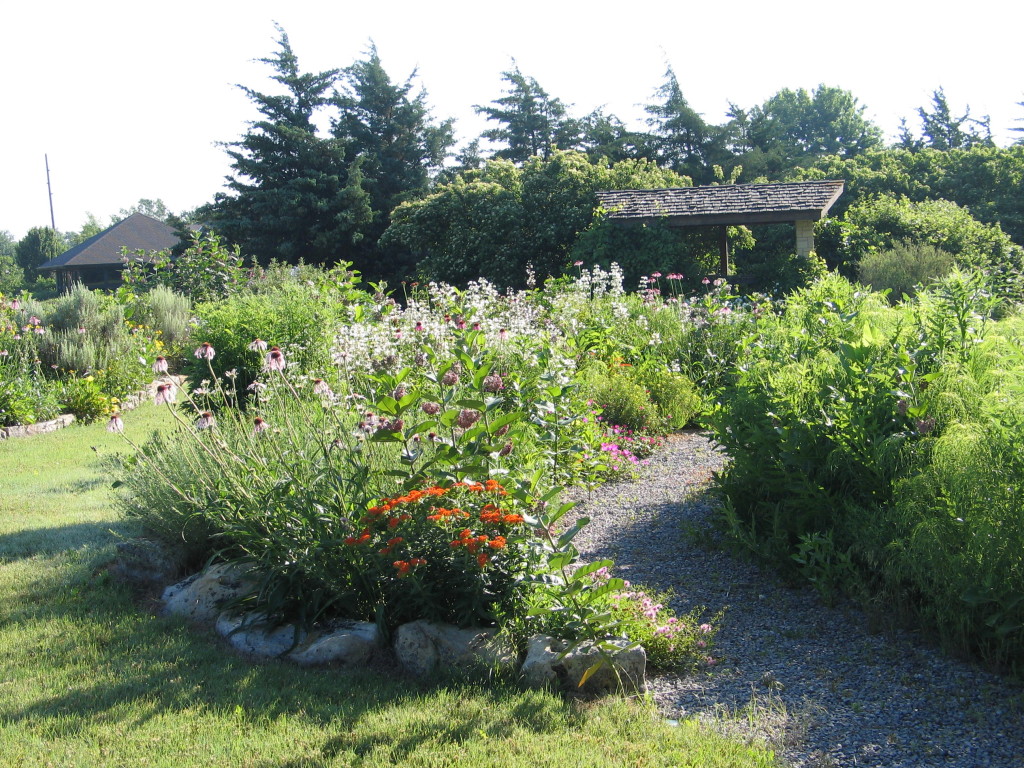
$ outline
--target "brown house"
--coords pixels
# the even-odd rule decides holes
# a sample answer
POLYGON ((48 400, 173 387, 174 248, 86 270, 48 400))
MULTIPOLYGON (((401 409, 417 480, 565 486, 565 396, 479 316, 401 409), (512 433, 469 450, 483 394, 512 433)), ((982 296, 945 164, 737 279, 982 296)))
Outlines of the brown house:
POLYGON ((130 252, 143 251, 149 253, 170 249, 179 244, 179 238, 174 229, 163 222, 141 213, 135 213, 40 266, 39 272, 51 271, 55 274, 58 290, 68 290, 76 281, 91 288, 114 289, 121 283, 120 274, 126 264, 121 250, 126 248, 130 252))

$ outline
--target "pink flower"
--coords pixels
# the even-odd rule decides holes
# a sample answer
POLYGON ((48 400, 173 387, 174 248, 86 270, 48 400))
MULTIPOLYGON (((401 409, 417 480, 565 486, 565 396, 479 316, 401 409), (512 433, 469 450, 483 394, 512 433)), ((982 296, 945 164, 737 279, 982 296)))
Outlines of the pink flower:
POLYGON ((652 273, 651 277, 656 279, 662 277, 662 273, 658 272, 653 272, 655 273, 652 273))
POLYGON ((578 260, 574 262, 574 266, 579 267, 583 265, 585 263, 581 260, 578 260))
POLYGON ((111 416, 108 422, 107 431, 118 433, 122 433, 124 430, 124 424, 120 414, 121 413, 115 412, 111 416))
POLYGON ((10 303, 10 309, 13 311, 17 311, 22 307, 18 299, 13 299, 10 303))
POLYGON ((508 337, 508 333, 506 329, 502 328, 499 332, 498 336, 500 341, 505 342, 508 337))
POLYGON ((284 356, 279 347, 275 346, 270 349, 266 356, 265 363, 265 369, 269 371, 284 371, 286 363, 284 356))
POLYGON ((456 425, 462 429, 468 429, 474 425, 479 420, 481 415, 480 412, 473 409, 462 409, 456 419, 456 425))
POLYGON ((29 319, 29 324, 35 326, 37 326, 41 324, 41 322, 39 318, 33 315, 29 319))
POLYGON ((85 334, 86 333, 86 329, 85 328, 81 326, 77 328, 77 333, 81 335, 85 334))
POLYGON ((158 405, 174 403, 176 398, 173 384, 162 384, 158 385, 154 399, 154 403, 158 405))
POLYGON ((194 356, 199 359, 204 359, 209 361, 213 359, 215 355, 215 351, 212 345, 208 342, 203 342, 194 352, 194 356))
POLYGON ((425 330, 421 321, 417 321, 414 327, 414 331, 417 332, 422 332, 425 330))
POLYGON ((709 285, 711 282, 709 278, 706 277, 701 281, 703 285, 709 285))
POLYGON ((216 423, 216 420, 214 416, 211 412, 203 412, 200 416, 196 423, 196 429, 201 430, 210 429, 214 427, 216 423))
POLYGON ((255 417, 253 421, 253 433, 258 434, 263 432, 269 429, 269 425, 265 420, 260 417, 255 417))
POLYGON ((421 410, 428 415, 437 415, 441 410, 441 405, 435 402, 428 401, 421 404, 421 410))
POLYGON ((152 366, 152 370, 156 373, 164 373, 168 372, 168 362, 164 356, 157 356, 152 366))
POLYGON ((505 457, 511 454, 514 446, 512 441, 510 440, 500 449, 498 453, 499 457, 505 457))
POLYGON ((459 375, 454 370, 450 369, 442 376, 441 383, 446 386, 453 386, 459 382, 459 375))
POLYGON ((493 372, 484 378, 482 383, 483 391, 491 393, 496 393, 505 388, 501 375, 493 372))
POLYGON ((332 397, 334 393, 329 386, 324 380, 318 378, 313 381, 313 393, 323 397, 332 397))
POLYGON ((257 338, 248 345, 248 349, 252 351, 256 351, 261 352, 266 351, 268 347, 267 343, 261 339, 257 338))

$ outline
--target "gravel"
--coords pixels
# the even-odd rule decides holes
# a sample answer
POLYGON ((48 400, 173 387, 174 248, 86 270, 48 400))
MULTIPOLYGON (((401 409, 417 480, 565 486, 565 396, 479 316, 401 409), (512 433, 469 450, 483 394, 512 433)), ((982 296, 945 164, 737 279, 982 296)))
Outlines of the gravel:
POLYGON ((827 607, 812 588, 787 586, 773 574, 716 546, 711 525, 715 507, 706 492, 712 473, 722 467, 725 457, 699 432, 676 434, 651 460, 638 481, 605 485, 593 492, 573 491, 569 496, 581 502, 572 514, 591 516, 591 522, 575 540, 585 560, 613 558, 616 574, 634 583, 675 590, 674 608, 681 613, 703 605, 710 614, 727 609, 713 651, 715 663, 693 676, 650 676, 649 687, 663 715, 671 721, 696 717, 726 731, 769 746, 792 766, 803 766, 1024 767, 1024 688, 1019 684, 947 656, 917 640, 913 634, 886 627, 883 634, 870 632, 868 619, 851 605, 827 607))

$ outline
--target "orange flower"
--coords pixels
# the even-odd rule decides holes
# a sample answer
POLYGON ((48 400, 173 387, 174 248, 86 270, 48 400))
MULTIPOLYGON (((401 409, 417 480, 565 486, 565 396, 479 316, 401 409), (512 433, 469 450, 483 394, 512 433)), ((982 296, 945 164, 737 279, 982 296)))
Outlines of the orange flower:
POLYGON ((427 489, 426 494, 439 497, 447 493, 447 489, 438 486, 434 486, 427 489))
POLYGON ((488 542, 488 546, 494 549, 501 549, 506 547, 506 541, 505 537, 498 536, 488 542))
POLYGON ((521 515, 517 514, 509 514, 504 516, 503 522, 510 525, 523 523, 524 519, 521 515))
POLYGON ((477 560, 478 564, 481 568, 485 566, 489 560, 489 555, 482 553, 477 556, 477 560))

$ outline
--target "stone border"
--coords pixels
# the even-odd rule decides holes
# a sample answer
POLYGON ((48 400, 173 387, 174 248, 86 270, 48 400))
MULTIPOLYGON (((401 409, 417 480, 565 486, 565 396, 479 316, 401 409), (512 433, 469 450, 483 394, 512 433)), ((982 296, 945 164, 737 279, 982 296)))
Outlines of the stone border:
POLYGON ((25 437, 52 432, 70 425, 77 419, 73 414, 62 414, 54 419, 27 425, 17 425, 5 427, 0 427, 0 440, 18 437, 25 437))
MULTIPOLYGON (((54 419, 27 425, 16 425, 5 427, 0 427, 0 440, 18 437, 27 437, 39 434, 49 433, 66 427, 76 421, 76 417, 72 414, 62 414, 54 419)), ((118 403, 118 410, 122 412, 132 410, 155 396, 156 388, 165 378, 171 380, 179 389, 187 377, 176 375, 158 379, 149 384, 143 389, 126 397, 123 401, 118 403)))

